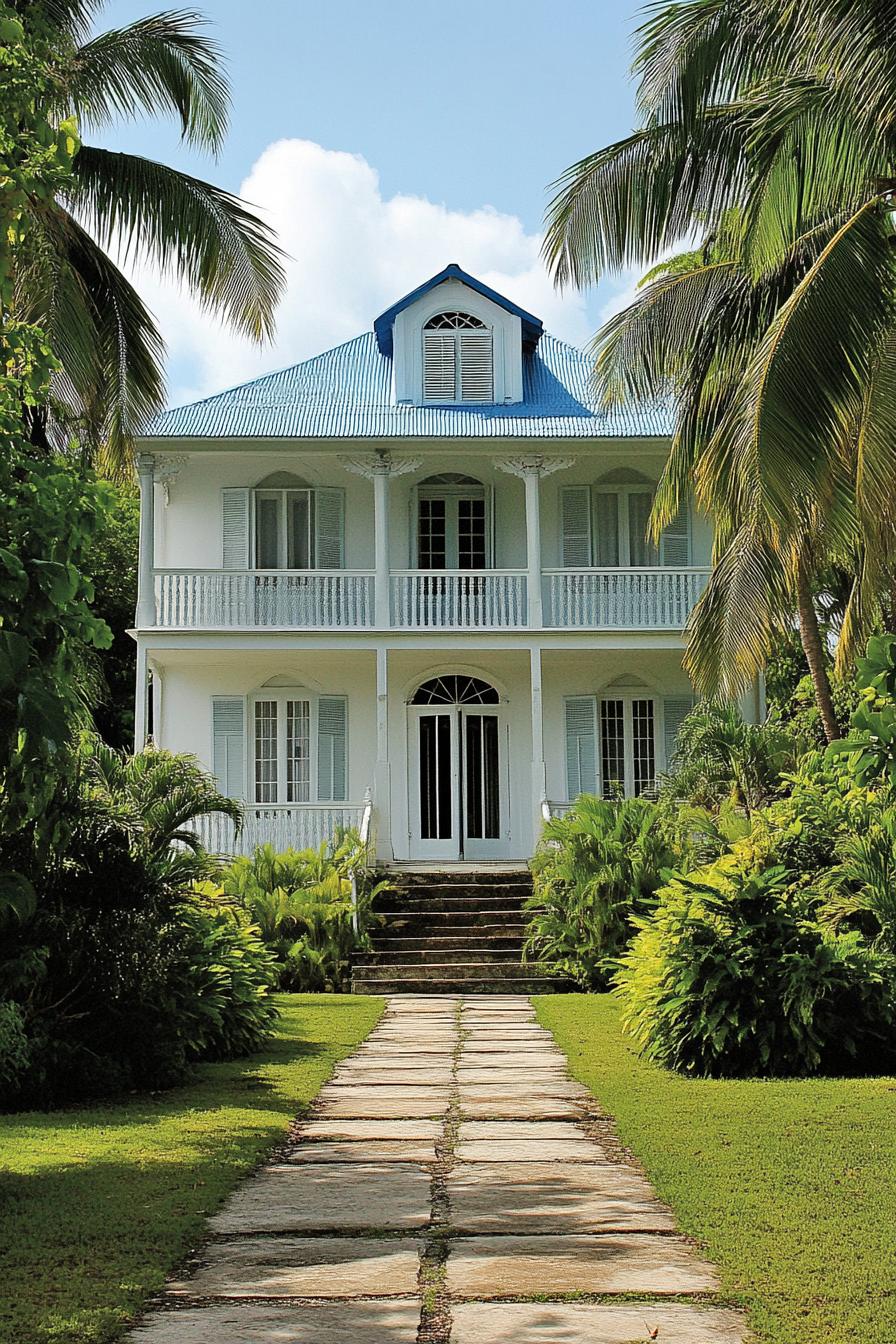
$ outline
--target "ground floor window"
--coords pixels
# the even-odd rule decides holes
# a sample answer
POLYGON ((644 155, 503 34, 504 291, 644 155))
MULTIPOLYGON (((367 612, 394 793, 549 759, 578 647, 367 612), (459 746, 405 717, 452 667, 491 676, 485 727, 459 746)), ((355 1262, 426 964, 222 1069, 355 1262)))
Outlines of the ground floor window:
POLYGON ((600 794, 605 797, 638 796, 655 788, 659 764, 658 737, 660 725, 661 702, 650 696, 609 695, 569 697, 565 702, 568 797, 573 799, 582 793, 600 794))
POLYGON ((277 691, 264 690, 244 700, 238 697, 213 697, 213 755, 215 771, 223 791, 258 805, 275 805, 346 800, 347 794, 347 702, 344 696, 316 695, 297 690, 277 691))

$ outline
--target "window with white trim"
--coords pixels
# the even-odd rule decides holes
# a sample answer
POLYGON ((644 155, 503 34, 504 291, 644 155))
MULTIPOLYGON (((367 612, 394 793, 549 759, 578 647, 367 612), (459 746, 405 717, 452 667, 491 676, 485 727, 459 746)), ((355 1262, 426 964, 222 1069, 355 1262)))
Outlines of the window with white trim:
POLYGON ((690 563, 690 512, 687 503, 663 531, 658 545, 649 540, 648 529, 655 491, 655 485, 638 471, 622 467, 607 473, 592 485, 561 487, 561 559, 565 568, 587 568, 592 566, 610 569, 667 567, 686 568, 690 563))
POLYGON ((254 487, 225 487, 222 492, 223 568, 228 569, 293 570, 340 569, 344 568, 344 491, 337 487, 311 487, 288 471, 272 473, 254 487))
POLYGON ((568 697, 564 700, 567 789, 570 801, 582 793, 608 797, 637 796, 654 791, 659 773, 671 765, 678 729, 682 720, 695 702, 693 695, 659 696, 651 694, 639 678, 632 675, 619 678, 598 694, 568 697))
POLYGON ((250 802, 261 805, 272 805, 345 800, 347 783, 347 703, 345 697, 312 694, 299 688, 279 690, 265 688, 250 697, 250 802))
POLYGON ((437 314, 428 320, 423 329, 423 401, 435 403, 492 403, 494 399, 494 349, 493 332, 481 319, 457 310, 437 314))

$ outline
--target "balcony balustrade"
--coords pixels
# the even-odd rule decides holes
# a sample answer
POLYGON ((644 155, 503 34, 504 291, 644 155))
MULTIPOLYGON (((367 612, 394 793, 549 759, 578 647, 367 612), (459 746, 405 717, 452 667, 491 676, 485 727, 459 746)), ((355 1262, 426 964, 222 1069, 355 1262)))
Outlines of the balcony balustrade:
POLYGON ((198 817, 192 827, 203 845, 210 853, 224 855, 251 855, 259 844, 271 844, 279 854, 288 848, 298 849, 316 848, 333 837, 341 829, 355 828, 367 839, 364 828, 370 805, 366 800, 360 803, 246 805, 242 827, 237 836, 232 821, 219 813, 198 817))
MULTIPOLYGON (((244 571, 164 569, 155 571, 155 623, 158 628, 188 630, 277 629, 364 630, 376 627, 375 575, 367 571, 244 571)), ((708 582, 709 569, 644 569, 545 570, 541 577, 544 627, 571 630, 681 630, 708 582)), ((517 570, 392 571, 389 578, 389 630, 494 630, 527 628, 532 607, 527 596, 528 573, 517 570)))

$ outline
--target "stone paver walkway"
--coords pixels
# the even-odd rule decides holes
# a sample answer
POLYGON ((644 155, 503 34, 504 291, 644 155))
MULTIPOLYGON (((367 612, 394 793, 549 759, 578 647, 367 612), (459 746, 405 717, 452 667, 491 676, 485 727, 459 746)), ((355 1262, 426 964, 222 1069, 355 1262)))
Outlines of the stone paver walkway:
POLYGON ((392 998, 377 1028, 323 1089, 311 1117, 274 1161, 242 1185, 210 1224, 211 1237, 188 1276, 170 1285, 163 1304, 130 1337, 132 1344, 586 1344, 625 1344, 655 1338, 659 1344, 741 1344, 746 1330, 740 1313, 714 1306, 716 1272, 675 1230, 674 1220, 638 1169, 610 1157, 592 1131, 590 1095, 569 1078, 564 1058, 524 997, 392 998))

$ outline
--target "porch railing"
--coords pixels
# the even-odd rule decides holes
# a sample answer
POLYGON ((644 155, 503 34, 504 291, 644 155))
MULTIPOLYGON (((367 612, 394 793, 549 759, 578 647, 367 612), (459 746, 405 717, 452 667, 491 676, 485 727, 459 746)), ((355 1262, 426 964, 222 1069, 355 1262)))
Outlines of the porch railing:
POLYGON ((251 855, 258 845, 269 844, 276 850, 315 848, 333 837, 337 830, 353 827, 362 830, 366 816, 369 836, 369 798, 360 803, 249 805, 245 807, 243 825, 238 836, 231 821, 218 813, 196 819, 195 828, 201 842, 210 853, 225 855, 251 855))
POLYGON ((393 628, 473 628, 488 629, 522 627, 527 623, 526 576, 525 572, 500 570, 482 571, 443 570, 439 571, 398 571, 391 574, 391 614, 393 628))
POLYGON ((157 623, 161 627, 182 629, 275 627, 298 628, 365 628, 373 625, 374 605, 374 574, 363 571, 279 571, 165 570, 155 572, 157 623))
POLYGON ((656 569, 632 569, 546 570, 545 575, 547 604, 545 614, 546 624, 556 628, 577 629, 658 629, 681 630, 708 582, 709 570, 694 568, 680 570, 656 569))

